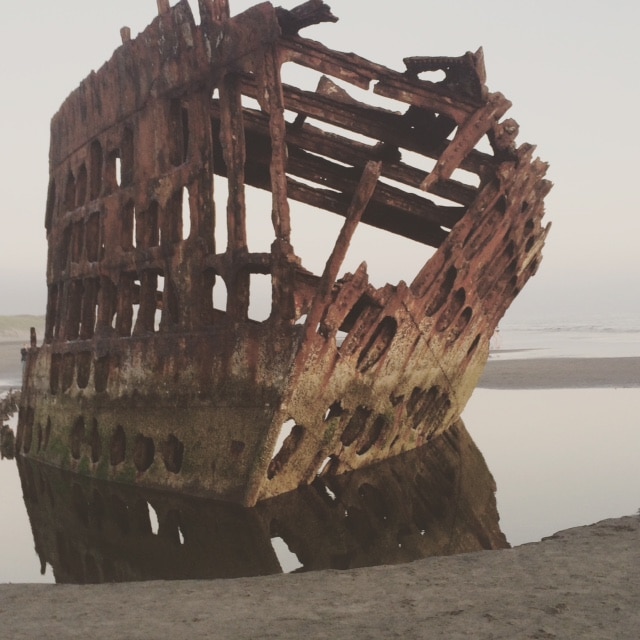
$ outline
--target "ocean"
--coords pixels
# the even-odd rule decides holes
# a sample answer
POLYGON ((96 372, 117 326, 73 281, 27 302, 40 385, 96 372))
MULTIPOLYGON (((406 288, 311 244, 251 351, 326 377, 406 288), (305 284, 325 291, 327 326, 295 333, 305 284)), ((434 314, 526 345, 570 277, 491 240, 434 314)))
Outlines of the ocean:
POLYGON ((492 357, 503 359, 507 358, 552 357, 640 357, 640 317, 630 314, 605 317, 592 316, 587 318, 542 318, 524 321, 510 321, 508 317, 499 327, 492 340, 492 357))

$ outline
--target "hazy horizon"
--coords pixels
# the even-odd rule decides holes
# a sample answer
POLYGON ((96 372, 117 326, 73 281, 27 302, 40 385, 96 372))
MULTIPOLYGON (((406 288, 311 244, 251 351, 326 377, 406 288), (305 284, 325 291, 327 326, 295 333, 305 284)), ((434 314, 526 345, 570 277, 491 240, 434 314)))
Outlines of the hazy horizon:
MULTIPOLYGON (((640 224, 635 209, 635 150, 640 128, 635 112, 638 98, 634 72, 640 57, 634 42, 638 11, 629 3, 566 2, 561 6, 550 0, 524 6, 501 0, 480 3, 467 0, 431 4, 422 0, 396 0, 390 12, 387 4, 350 0, 328 0, 340 22, 311 27, 302 33, 339 50, 350 51, 400 70, 403 57, 417 55, 458 55, 484 47, 489 90, 502 92, 514 105, 505 117, 514 117, 520 124, 519 144, 527 142, 537 145, 536 154, 550 165, 547 177, 555 184, 547 200, 545 222, 553 222, 539 272, 527 285, 506 316, 511 320, 545 316, 578 317, 596 314, 640 314, 640 300, 636 294, 640 257, 636 247, 640 224)), ((154 0, 112 0, 109 4, 62 0, 58 2, 11 3, 2 14, 0 48, 5 64, 1 70, 3 86, 11 89, 2 106, 2 136, 6 149, 0 160, 3 185, 3 232, 0 239, 0 315, 44 314, 46 307, 46 238, 43 224, 48 178, 49 121, 66 97, 92 69, 98 69, 120 44, 119 27, 129 26, 134 37, 157 15, 154 0)), ((375 240, 363 235, 362 245, 353 247, 354 261, 367 257, 371 270, 393 282, 412 279, 415 262, 405 257, 404 245, 391 243, 390 252, 378 266, 366 253, 379 253, 375 240)), ((313 257, 303 243, 295 247, 303 258, 322 265, 329 247, 313 257)), ((229 0, 234 14, 256 3, 245 0, 229 0)), ((330 243, 335 224, 326 217, 330 243)), ((299 0, 276 3, 291 9, 299 0)))

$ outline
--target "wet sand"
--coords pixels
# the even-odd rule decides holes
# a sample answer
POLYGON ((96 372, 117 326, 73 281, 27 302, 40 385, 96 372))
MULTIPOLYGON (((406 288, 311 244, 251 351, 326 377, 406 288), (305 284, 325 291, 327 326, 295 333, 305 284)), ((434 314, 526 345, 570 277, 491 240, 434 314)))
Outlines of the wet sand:
POLYGON ((426 559, 409 564, 344 571, 328 571, 229 580, 135 583, 82 586, 70 585, 0 585, 0 637, 16 640, 91 638, 95 640, 168 638, 233 640, 265 638, 289 639, 312 638, 448 638, 500 639, 541 638, 611 640, 638 639, 640 615, 640 516, 631 516, 564 531, 540 542, 511 549, 426 559))
POLYGON ((618 387, 640 387, 640 357, 616 357, 614 358, 559 358, 493 359, 488 362, 478 387, 498 389, 538 389, 561 388, 618 387))
MULTIPOLYGON (((71 585, 0 585, 0 638, 25 639, 39 638, 150 639, 165 637, 192 639, 317 638, 448 638, 502 639, 525 638, 638 639, 640 615, 640 516, 630 516, 566 531, 539 542, 510 549, 427 559, 404 565, 375 567, 341 572, 329 571, 227 580, 135 583, 81 586, 71 585)), ((544 388, 640 386, 640 358, 491 360, 479 385, 491 388, 544 388)), ((15 359, 8 369, 20 371, 15 359)))

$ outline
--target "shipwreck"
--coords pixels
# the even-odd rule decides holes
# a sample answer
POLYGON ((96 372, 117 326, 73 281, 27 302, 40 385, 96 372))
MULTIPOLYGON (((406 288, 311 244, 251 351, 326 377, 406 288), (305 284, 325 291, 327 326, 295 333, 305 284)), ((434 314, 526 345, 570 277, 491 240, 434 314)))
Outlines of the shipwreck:
MULTIPOLYGON (((424 445, 456 423, 486 364, 492 334, 511 302, 538 268, 549 225, 543 226, 544 199, 551 186, 531 144, 516 145, 518 124, 505 116, 511 102, 487 88, 482 50, 456 57, 409 57, 399 72, 353 54, 339 52, 299 35, 308 26, 336 20, 327 4, 315 0, 286 11, 265 2, 231 18, 227 0, 199 0, 200 19, 197 24, 187 1, 157 0, 158 16, 135 38, 123 27, 121 46, 66 99, 51 122, 50 178, 45 218, 48 245, 46 330, 41 346, 33 334, 22 389, 16 445, 19 455, 96 478, 219 498, 249 506, 325 477, 361 468, 424 445), (365 261, 350 274, 341 270, 355 229, 368 225, 424 246, 424 264, 404 280, 379 286, 371 283, 365 261), (292 209, 300 203, 308 207, 302 224, 318 229, 319 240, 326 216, 341 216, 341 230, 325 250, 325 268, 312 273, 292 239, 292 209), (248 208, 268 221, 272 236, 268 251, 252 252, 247 241, 248 208), (255 275, 270 279, 269 315, 264 320, 251 319, 249 309, 255 275), (320 78, 311 90, 283 80, 282 67, 320 78), (249 187, 266 192, 259 206, 245 196, 249 187), (225 178, 228 189, 214 188, 214 179, 225 178)), ((371 254, 384 254, 385 246, 371 246, 371 254)))

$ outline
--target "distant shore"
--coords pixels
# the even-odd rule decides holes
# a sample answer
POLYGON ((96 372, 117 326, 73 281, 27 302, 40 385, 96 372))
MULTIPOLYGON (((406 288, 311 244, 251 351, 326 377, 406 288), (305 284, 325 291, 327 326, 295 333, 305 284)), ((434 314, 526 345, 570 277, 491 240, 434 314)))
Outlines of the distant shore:
POLYGON ((564 388, 616 387, 640 387, 640 357, 588 358, 537 358, 533 357, 520 359, 490 359, 486 367, 478 386, 482 388, 503 389, 541 389, 564 388))
POLYGON ((14 640, 90 638, 94 640, 172 638, 235 640, 270 638, 285 640, 328 638, 374 639, 471 638, 477 640, 527 638, 599 640, 637 640, 640 615, 640 516, 630 516, 561 532, 542 541, 510 549, 430 558, 402 565, 210 581, 147 582, 94 585, 0 585, 0 635, 14 640))

